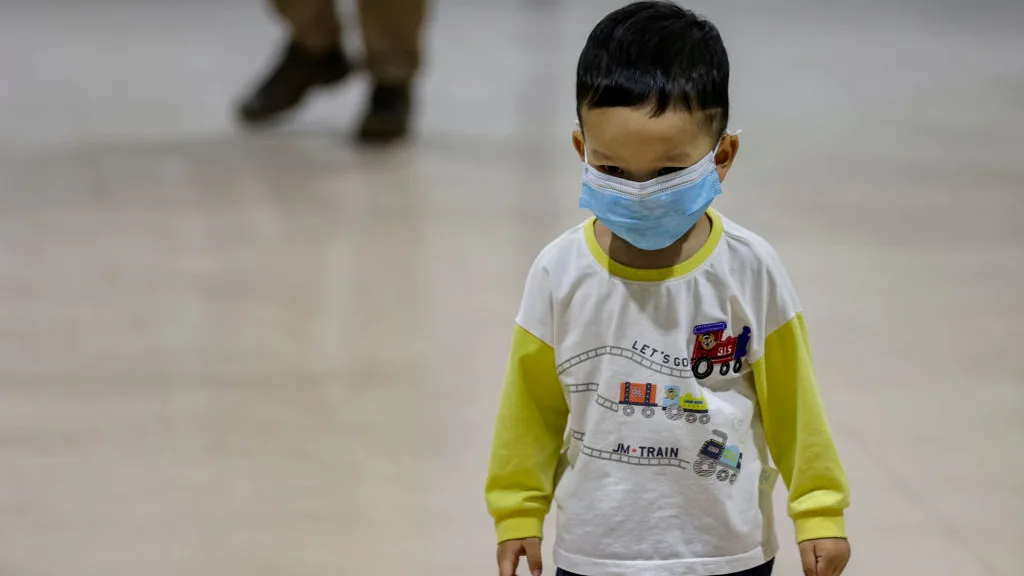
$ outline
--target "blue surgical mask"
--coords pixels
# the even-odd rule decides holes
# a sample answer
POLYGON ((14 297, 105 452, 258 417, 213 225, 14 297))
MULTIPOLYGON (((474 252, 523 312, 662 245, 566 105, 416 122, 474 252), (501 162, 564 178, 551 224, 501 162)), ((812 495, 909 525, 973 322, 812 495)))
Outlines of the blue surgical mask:
POLYGON ((715 149, 691 167, 644 182, 635 182, 607 175, 597 170, 584 159, 582 186, 579 206, 590 211, 617 236, 639 249, 651 251, 668 247, 688 232, 704 215, 715 197, 722 193, 714 159, 718 145, 715 149))

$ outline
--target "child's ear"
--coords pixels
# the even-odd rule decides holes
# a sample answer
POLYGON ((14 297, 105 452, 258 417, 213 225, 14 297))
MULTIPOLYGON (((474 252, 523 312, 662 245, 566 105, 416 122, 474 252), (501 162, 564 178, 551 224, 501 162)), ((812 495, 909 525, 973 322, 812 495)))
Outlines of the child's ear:
POLYGON ((722 138, 717 152, 715 156, 715 162, 720 181, 724 182, 727 174, 735 159, 739 149, 739 136, 735 134, 726 134, 722 138))
POLYGON ((585 162, 586 155, 585 154, 585 140, 581 128, 578 127, 572 131, 572 137, 573 145, 580 158, 581 162, 585 162))

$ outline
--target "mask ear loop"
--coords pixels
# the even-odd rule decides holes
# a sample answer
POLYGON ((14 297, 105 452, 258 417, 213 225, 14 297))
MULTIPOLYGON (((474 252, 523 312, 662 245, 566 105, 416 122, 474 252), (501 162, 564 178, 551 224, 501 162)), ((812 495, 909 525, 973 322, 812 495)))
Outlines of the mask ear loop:
MULTIPOLYGON (((580 123, 578 119, 574 121, 574 127, 582 132, 582 128, 580 123)), ((589 164, 587 156, 587 149, 585 144, 584 146, 584 164, 589 164)))
POLYGON ((715 148, 716 154, 722 139, 726 136, 737 136, 742 133, 742 129, 726 129, 723 133, 722 138, 721 136, 715 148))
POLYGON ((712 159, 716 156, 721 144, 722 139, 726 136, 737 136, 742 133, 742 129, 727 129, 720 138, 713 151, 712 152, 712 159))

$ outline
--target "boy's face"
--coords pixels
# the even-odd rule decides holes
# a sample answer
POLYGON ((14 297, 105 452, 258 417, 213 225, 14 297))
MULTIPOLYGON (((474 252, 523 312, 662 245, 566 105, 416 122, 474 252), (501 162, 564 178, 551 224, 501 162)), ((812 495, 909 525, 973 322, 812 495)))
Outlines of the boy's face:
MULTIPOLYGON (((718 143, 702 117, 682 110, 671 109, 659 116, 652 117, 649 108, 612 107, 608 108, 585 108, 581 110, 581 128, 573 132, 573 143, 580 157, 605 174, 633 181, 642 182, 692 166, 713 150, 714 146, 718 143)), ((719 178, 723 181, 738 151, 739 139, 734 135, 724 135, 715 158, 719 178)))

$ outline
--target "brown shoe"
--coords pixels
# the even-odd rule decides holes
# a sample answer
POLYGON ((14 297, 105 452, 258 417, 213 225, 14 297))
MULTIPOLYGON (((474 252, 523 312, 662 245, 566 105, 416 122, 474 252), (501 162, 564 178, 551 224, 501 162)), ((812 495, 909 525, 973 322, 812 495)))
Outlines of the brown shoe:
POLYGON ((403 138, 407 134, 411 108, 411 91, 409 85, 394 85, 378 84, 374 86, 369 108, 364 119, 359 132, 359 140, 368 143, 384 143, 403 138))
POLYGON ((291 109, 298 105, 311 88, 333 84, 343 79, 352 71, 352 67, 340 49, 334 49, 322 54, 312 54, 292 41, 288 46, 276 67, 255 91, 239 106, 238 113, 239 119, 245 124, 258 124, 272 120, 281 113, 291 109))

